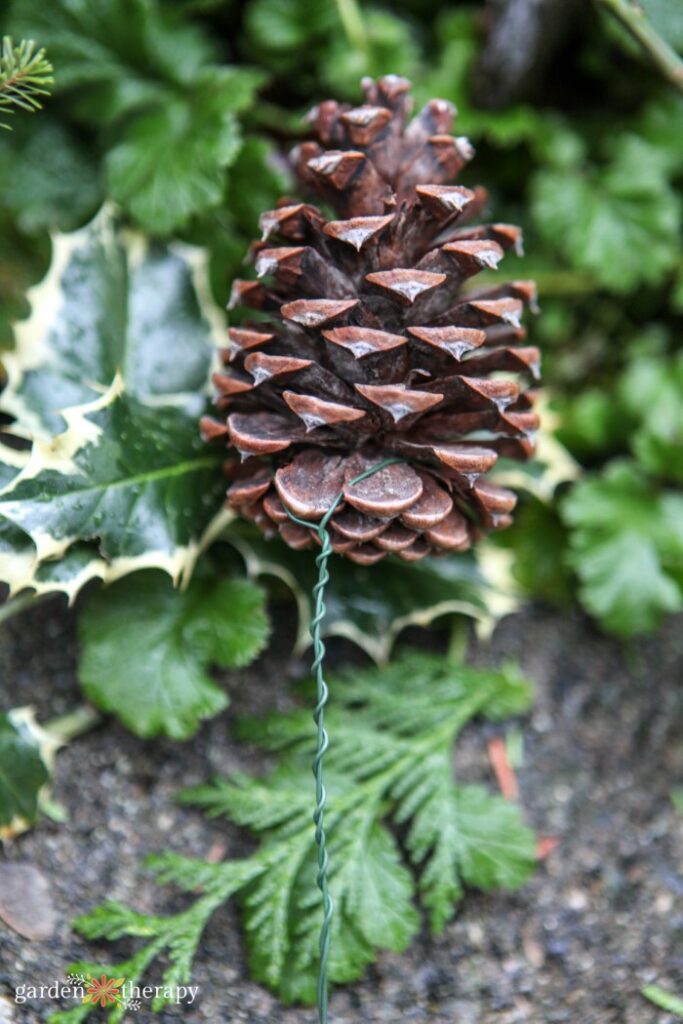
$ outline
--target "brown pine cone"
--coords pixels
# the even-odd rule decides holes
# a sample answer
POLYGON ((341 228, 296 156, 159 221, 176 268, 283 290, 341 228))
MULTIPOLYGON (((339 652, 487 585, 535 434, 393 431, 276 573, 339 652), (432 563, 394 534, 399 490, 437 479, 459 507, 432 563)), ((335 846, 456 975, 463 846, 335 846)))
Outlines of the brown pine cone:
POLYGON ((525 305, 534 304, 534 284, 520 280, 481 292, 465 286, 473 274, 495 268, 507 249, 520 247, 520 230, 508 224, 473 224, 486 200, 485 191, 449 184, 474 153, 466 139, 451 137, 453 105, 435 99, 410 121, 409 81, 395 76, 362 82, 366 104, 356 108, 327 100, 308 115, 317 139, 298 146, 291 156, 301 183, 335 212, 332 220, 317 206, 286 200, 261 216, 262 240, 252 246, 258 280, 235 280, 230 304, 263 310, 268 318, 230 329, 231 346, 222 354, 227 372, 216 375, 218 419, 203 419, 204 437, 223 440, 242 457, 229 463, 228 506, 257 523, 266 535, 278 533, 295 549, 316 543, 316 533, 291 521, 287 510, 308 521, 319 521, 341 491, 345 497, 329 523, 333 549, 364 565, 393 553, 411 561, 433 552, 466 550, 481 533, 510 524, 515 494, 485 480, 499 454, 523 460, 531 456, 538 423, 527 382, 538 376, 539 350, 523 345, 525 331, 519 321, 525 305), (369 467, 394 456, 403 459, 356 484, 350 482, 369 467))

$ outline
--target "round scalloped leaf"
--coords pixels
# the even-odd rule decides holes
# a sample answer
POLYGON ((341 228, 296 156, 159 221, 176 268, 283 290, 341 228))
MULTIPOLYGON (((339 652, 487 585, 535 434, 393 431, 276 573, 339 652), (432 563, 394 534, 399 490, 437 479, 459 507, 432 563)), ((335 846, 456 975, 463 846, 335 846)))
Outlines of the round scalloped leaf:
POLYGON ((119 581, 92 597, 79 621, 83 651, 78 671, 87 697, 98 707, 114 714, 130 729, 144 738, 161 734, 183 740, 194 733, 202 719, 215 715, 228 705, 227 695, 207 674, 209 664, 238 668, 252 661, 264 647, 270 632, 261 588, 246 580, 223 578, 199 573, 185 590, 175 590, 166 575, 152 570, 119 581))

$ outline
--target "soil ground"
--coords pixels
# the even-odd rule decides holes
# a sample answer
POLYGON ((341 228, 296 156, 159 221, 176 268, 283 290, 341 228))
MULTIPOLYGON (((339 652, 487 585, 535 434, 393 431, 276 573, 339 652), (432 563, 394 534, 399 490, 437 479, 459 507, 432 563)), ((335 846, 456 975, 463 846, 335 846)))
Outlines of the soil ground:
MULTIPOLYGON (((456 919, 437 940, 424 933, 405 956, 383 956, 362 982, 333 993, 330 1013, 333 1024, 397 1022, 448 1024, 660 1024, 675 1019, 644 1001, 639 989, 652 980, 683 996, 683 815, 675 810, 670 793, 683 776, 683 618, 673 619, 657 637, 626 646, 598 635, 583 619, 531 608, 500 623, 491 643, 473 649, 475 661, 516 657, 537 686, 536 708, 523 725, 524 762, 518 774, 525 814, 539 834, 557 836, 559 844, 521 893, 468 894, 456 919)), ((113 957, 111 946, 84 942, 70 930, 70 919, 108 896, 163 913, 181 905, 170 890, 157 887, 140 867, 144 855, 169 848, 200 857, 218 849, 227 856, 243 854, 248 842, 240 831, 173 802, 177 789, 235 769, 259 770, 257 754, 230 741, 228 727, 232 716, 282 702, 282 635, 255 668, 225 678, 233 700, 227 715, 204 726, 191 743, 142 742, 112 722, 90 733, 59 754, 53 796, 69 813, 66 825, 45 820, 6 849, 6 859, 34 864, 47 877, 59 916, 57 934, 45 942, 29 942, 0 926, 0 1021, 33 1023, 46 1020, 55 1003, 13 1004, 15 984, 46 984, 64 977, 65 965, 80 957, 103 962, 113 957)), ((0 635, 0 703, 5 707, 33 703, 41 721, 65 712, 80 700, 75 671, 77 645, 72 614, 49 602, 5 624, 0 635)), ((193 1009, 168 1010, 156 1019, 144 1008, 130 1020, 196 1024, 314 1024, 314 1010, 283 1009, 271 995, 247 978, 237 914, 230 906, 217 913, 205 935, 194 974, 201 993, 193 1009)), ((486 754, 487 727, 471 726, 459 745, 455 762, 462 777, 492 781, 486 754)), ((131 948, 123 941, 116 952, 124 957, 131 948)))

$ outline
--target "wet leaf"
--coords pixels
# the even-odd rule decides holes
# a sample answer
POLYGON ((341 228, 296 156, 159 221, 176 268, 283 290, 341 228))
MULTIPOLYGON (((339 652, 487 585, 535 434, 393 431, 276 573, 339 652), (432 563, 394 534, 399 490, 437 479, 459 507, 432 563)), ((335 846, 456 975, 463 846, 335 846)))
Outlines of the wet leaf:
POLYGON ((35 441, 29 456, 2 445, 4 488, 0 496, 0 576, 14 589, 64 589, 71 597, 88 578, 122 574, 141 566, 162 566, 176 579, 191 571, 202 535, 221 508, 222 487, 216 454, 205 449, 196 426, 205 405, 215 341, 220 334, 220 316, 208 303, 200 253, 157 246, 119 231, 107 211, 74 235, 56 236, 53 264, 47 278, 31 295, 34 314, 17 330, 17 350, 6 357, 8 385, 0 400, 1 409, 15 417, 12 433, 35 441), (75 549, 65 573, 54 562, 75 549))
POLYGON ((34 121, 19 118, 11 133, 4 131, 0 137, 0 179, 3 183, 2 203, 15 214, 17 224, 21 231, 32 232, 45 228, 52 230, 72 230, 94 215, 102 201, 102 188, 97 163, 76 136, 59 122, 43 115, 34 121))

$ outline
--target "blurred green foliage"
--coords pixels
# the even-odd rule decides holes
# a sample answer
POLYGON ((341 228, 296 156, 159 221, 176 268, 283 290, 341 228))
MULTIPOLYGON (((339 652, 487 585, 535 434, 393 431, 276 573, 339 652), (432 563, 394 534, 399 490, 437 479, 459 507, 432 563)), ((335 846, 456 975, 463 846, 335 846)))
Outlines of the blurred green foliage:
MULTIPOLYGON (((210 249, 215 297, 224 303, 261 212, 291 187, 284 156, 309 105, 331 94, 356 99, 361 75, 394 72, 412 77, 418 101, 439 95, 458 104, 458 131, 470 136, 479 152, 463 183, 483 182, 490 191, 493 218, 523 225, 528 256, 507 272, 538 280, 543 315, 530 328, 545 354, 544 378, 558 416, 558 436, 588 473, 549 504, 529 499, 504 542, 516 552, 516 576, 532 594, 565 602, 576 589, 567 570, 576 574, 580 598, 608 629, 628 633, 654 627, 664 612, 683 608, 683 549, 677 490, 683 480, 683 365, 676 321, 683 309, 680 182, 683 175, 683 99, 621 27, 584 0, 555 43, 550 60, 537 55, 539 74, 523 100, 484 110, 478 66, 490 24, 488 4, 403 0, 384 5, 314 0, 112 0, 14 0, 0 29, 44 46, 55 68, 54 96, 39 117, 26 118, 0 137, 0 343, 11 345, 10 320, 26 313, 25 289, 45 272, 49 229, 71 229, 87 221, 106 197, 114 199, 131 222, 153 235, 190 241, 210 249)), ((683 45, 682 0, 646 0, 645 10, 669 45, 683 45)))

